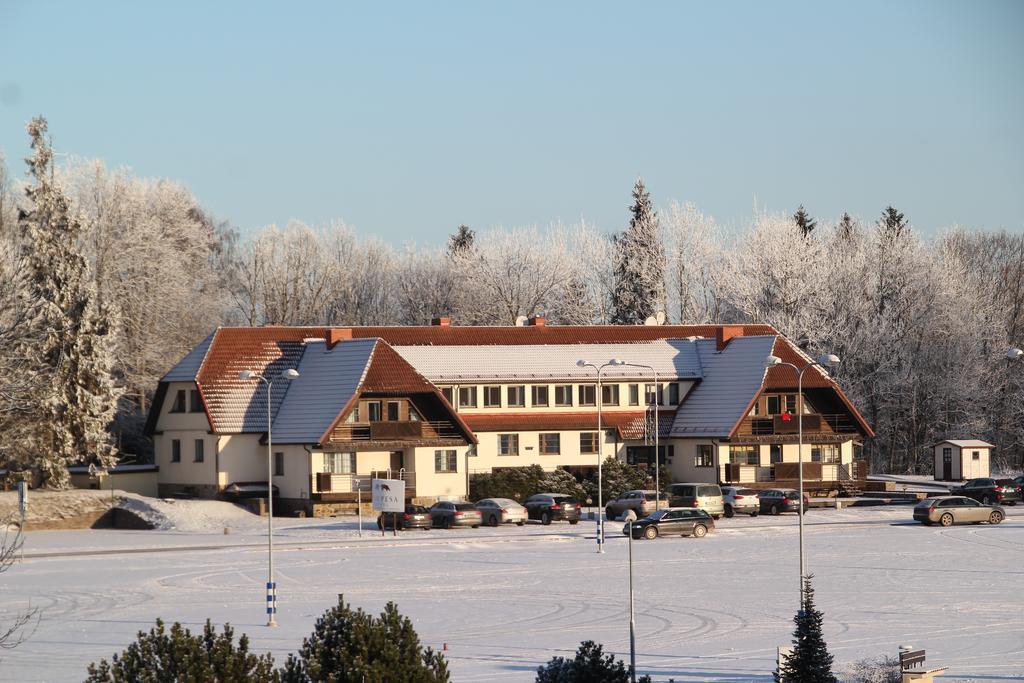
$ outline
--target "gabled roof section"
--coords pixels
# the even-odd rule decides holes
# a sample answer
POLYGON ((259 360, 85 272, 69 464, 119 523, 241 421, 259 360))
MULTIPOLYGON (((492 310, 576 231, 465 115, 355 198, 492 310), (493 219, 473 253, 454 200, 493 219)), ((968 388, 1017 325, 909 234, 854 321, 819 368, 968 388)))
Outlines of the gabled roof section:
POLYGON ((691 390, 677 410, 671 431, 671 437, 710 437, 727 438, 737 423, 747 414, 751 402, 761 391, 765 375, 765 360, 771 353, 776 336, 744 336, 731 339, 722 352, 718 352, 716 339, 699 339, 695 343, 703 371, 703 379, 691 390))
MULTIPOLYGON (((399 347, 395 349, 421 373, 435 383, 456 382, 463 380, 534 381, 539 379, 577 381, 595 380, 595 373, 592 367, 579 367, 575 364, 580 358, 599 365, 613 358, 624 361, 649 365, 656 369, 660 378, 699 379, 702 375, 694 341, 683 339, 662 339, 635 343, 467 346, 455 350, 447 346, 416 345, 399 347)), ((603 378, 651 378, 650 372, 644 368, 611 366, 604 369, 603 378)))
POLYGON ((214 337, 216 332, 209 335, 199 344, 190 351, 173 367, 161 378, 161 382, 195 381, 214 337))
POLYGON ((365 377, 378 340, 366 339, 340 342, 329 350, 324 339, 310 339, 305 344, 305 348, 297 368, 300 376, 290 382, 285 396, 273 421, 273 439, 275 443, 319 443, 321 439, 356 396, 365 377))
POLYGON ((995 448, 995 445, 979 440, 944 440, 936 443, 932 447, 938 446, 947 443, 951 444, 960 448, 995 448))

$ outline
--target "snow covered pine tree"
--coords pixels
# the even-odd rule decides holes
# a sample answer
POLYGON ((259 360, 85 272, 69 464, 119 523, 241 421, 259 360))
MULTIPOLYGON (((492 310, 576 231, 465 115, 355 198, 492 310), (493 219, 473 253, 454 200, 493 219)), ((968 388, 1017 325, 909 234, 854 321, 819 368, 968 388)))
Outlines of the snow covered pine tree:
POLYGON ((41 373, 47 378, 43 392, 34 402, 36 414, 30 417, 36 436, 17 460, 31 469, 36 484, 61 489, 69 485, 68 465, 87 461, 107 467, 117 462, 108 429, 115 415, 121 391, 115 384, 111 371, 114 361, 112 330, 116 329, 112 313, 97 296, 86 259, 82 256, 78 243, 82 227, 71 211, 69 201, 55 180, 52 151, 46 138, 47 121, 37 116, 27 125, 34 155, 26 160, 33 183, 27 188, 28 206, 18 215, 23 237, 23 303, 28 313, 28 331, 22 352, 30 360, 24 372, 41 373))
POLYGON ((665 256, 659 233, 659 222, 642 179, 638 177, 633 192, 634 203, 630 208, 632 215, 629 228, 615 237, 615 281, 612 296, 612 324, 641 324, 648 318, 665 309, 665 256))

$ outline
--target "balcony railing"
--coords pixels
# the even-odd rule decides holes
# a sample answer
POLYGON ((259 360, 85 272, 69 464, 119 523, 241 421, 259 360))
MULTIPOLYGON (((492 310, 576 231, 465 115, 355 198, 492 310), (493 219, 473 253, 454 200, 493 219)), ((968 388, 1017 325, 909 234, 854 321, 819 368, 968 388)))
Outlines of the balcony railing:
MULTIPOLYGON (((738 434, 761 436, 798 434, 800 422, 799 415, 773 415, 771 416, 747 417, 741 423, 738 434)), ((805 433, 856 433, 858 429, 857 424, 846 414, 804 414, 803 419, 803 429, 805 433)))
MULTIPOLYGON (((720 478, 723 483, 749 483, 782 481, 791 482, 799 479, 799 463, 785 462, 768 465, 722 464, 720 468, 720 478)), ((866 462, 858 460, 851 463, 834 463, 804 462, 804 480, 812 482, 817 481, 828 481, 833 482, 862 480, 867 476, 866 462)))
POLYGON ((371 490, 371 480, 375 478, 401 480, 405 482, 407 495, 414 491, 416 479, 415 472, 400 471, 396 472, 384 471, 374 471, 369 474, 317 473, 317 487, 319 493, 356 493, 361 491, 368 494, 371 490))
POLYGON ((331 436, 331 441, 339 442, 360 441, 399 441, 433 439, 445 439, 460 438, 461 434, 451 421, 380 421, 363 423, 342 423, 337 426, 331 436))

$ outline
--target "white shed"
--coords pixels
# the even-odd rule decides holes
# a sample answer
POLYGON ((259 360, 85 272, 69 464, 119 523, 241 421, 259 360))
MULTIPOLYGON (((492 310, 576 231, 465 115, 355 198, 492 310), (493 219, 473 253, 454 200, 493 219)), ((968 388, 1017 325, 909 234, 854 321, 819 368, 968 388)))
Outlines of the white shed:
POLYGON ((934 445, 934 479, 942 481, 957 481, 990 476, 990 453, 994 445, 978 440, 945 440, 934 445))

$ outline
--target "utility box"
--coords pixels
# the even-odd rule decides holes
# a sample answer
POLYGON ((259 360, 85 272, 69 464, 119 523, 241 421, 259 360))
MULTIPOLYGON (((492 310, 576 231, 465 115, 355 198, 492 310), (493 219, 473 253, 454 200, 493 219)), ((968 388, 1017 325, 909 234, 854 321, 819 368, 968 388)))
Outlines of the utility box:
POLYGON ((933 445, 934 457, 934 478, 939 481, 959 481, 990 476, 990 455, 994 445, 978 440, 946 440, 933 445))

